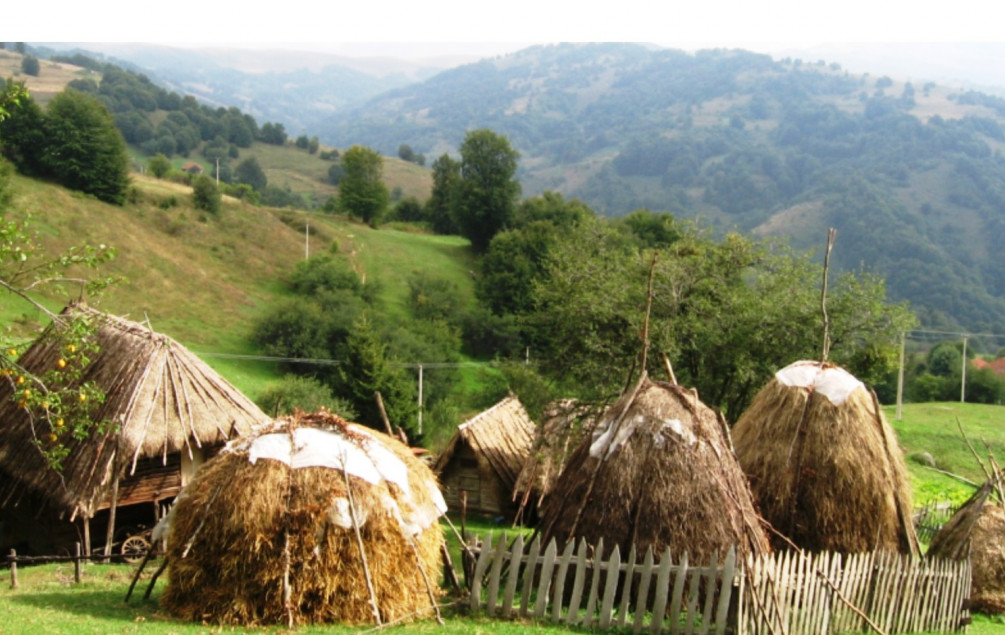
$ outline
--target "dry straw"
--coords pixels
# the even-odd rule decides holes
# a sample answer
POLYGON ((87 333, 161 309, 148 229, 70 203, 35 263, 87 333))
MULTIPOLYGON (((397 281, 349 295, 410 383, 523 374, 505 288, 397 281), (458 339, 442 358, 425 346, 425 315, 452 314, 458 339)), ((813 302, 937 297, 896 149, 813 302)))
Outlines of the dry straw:
POLYGON ((445 509, 433 473, 399 441, 323 411, 312 415, 296 414, 233 444, 203 467, 179 498, 171 514, 167 556, 170 581, 161 603, 171 613, 187 620, 234 624, 381 623, 434 614, 443 538, 437 519, 445 509))
POLYGON ((732 429, 736 455, 750 482, 759 510, 777 533, 774 546, 782 548, 792 543, 808 551, 828 550, 849 553, 885 549, 918 555, 918 545, 912 522, 911 493, 902 453, 874 395, 849 373, 832 364, 802 360, 784 368, 760 391, 732 429))
POLYGON ((722 556, 735 544, 742 555, 767 553, 769 546, 747 484, 730 448, 722 418, 699 400, 696 393, 673 384, 651 381, 644 375, 638 384, 609 409, 595 428, 574 451, 546 501, 541 526, 546 541, 554 537, 561 543, 573 538, 584 538, 593 545, 602 537, 608 549, 618 544, 623 554, 634 544, 640 554, 650 547, 658 554, 667 548, 677 557, 687 552, 691 558, 706 561, 711 555, 722 556))

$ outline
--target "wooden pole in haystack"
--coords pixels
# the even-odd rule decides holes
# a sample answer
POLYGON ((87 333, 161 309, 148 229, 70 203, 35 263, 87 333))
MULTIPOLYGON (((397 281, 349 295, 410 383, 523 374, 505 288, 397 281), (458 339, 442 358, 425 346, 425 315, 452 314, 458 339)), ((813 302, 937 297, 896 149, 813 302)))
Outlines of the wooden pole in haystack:
POLYGON ((359 551, 366 584, 369 596, 372 612, 377 626, 381 626, 382 622, 369 568, 358 522, 347 468, 343 459, 343 472, 349 506, 350 517, 354 528, 357 545, 359 551))
POLYGON ((828 287, 829 263, 831 253, 836 236, 836 229, 830 228, 828 232, 828 239, 824 258, 822 288, 821 301, 821 305, 823 321, 823 342, 821 360, 822 364, 827 362, 829 356, 830 342, 829 332, 830 322, 826 307, 826 303, 828 287))
POLYGON ((646 372, 647 362, 647 356, 649 345, 649 326, 653 294, 653 289, 654 273, 658 252, 654 252, 651 262, 650 267, 647 286, 647 297, 645 315, 642 336, 642 342, 643 346, 641 358, 641 366, 642 372, 646 372))

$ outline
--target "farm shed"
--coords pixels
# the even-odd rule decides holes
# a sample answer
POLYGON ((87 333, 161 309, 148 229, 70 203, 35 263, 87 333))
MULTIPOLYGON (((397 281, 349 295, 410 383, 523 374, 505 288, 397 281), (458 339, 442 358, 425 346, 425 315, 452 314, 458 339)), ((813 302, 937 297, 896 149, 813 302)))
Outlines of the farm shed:
POLYGON ((595 546, 602 537, 607 550, 617 545, 623 554, 633 547, 642 555, 650 546, 657 555, 668 548, 676 558, 687 552, 693 561, 706 562, 713 556, 720 557, 735 545, 739 558, 767 553, 770 547, 745 478, 732 453, 724 419, 699 400, 696 392, 671 383, 651 381, 644 372, 638 383, 605 412, 591 434, 586 436, 573 452, 544 505, 541 523, 542 543, 555 538, 560 546, 581 538, 595 546))
POLYGON ((438 594, 443 536, 438 519, 447 510, 431 469, 396 439, 324 411, 282 418, 230 443, 186 486, 166 520, 168 583, 160 603, 169 612, 189 621, 244 625, 333 623, 378 624, 432 615, 438 594))
POLYGON ((434 469, 440 480, 449 510, 456 511, 461 509, 461 492, 466 492, 468 512, 512 519, 517 506, 512 500, 516 480, 533 444, 535 429, 534 424, 517 397, 511 395, 460 425, 446 447, 437 458, 434 469))
MULTIPOLYGON (((253 426, 269 420, 254 403, 176 341, 141 324, 99 312, 82 305, 71 305, 61 314, 64 318, 76 316, 94 320, 97 348, 75 385, 94 381, 105 393, 105 399, 92 416, 111 425, 83 440, 67 440, 69 454, 63 459, 61 472, 51 468, 34 444, 31 415, 11 398, 15 383, 9 376, 0 381, 0 497, 1 544, 45 554, 71 549, 77 540, 90 550, 93 531, 97 544, 105 543, 107 554, 118 528, 138 524, 153 526, 162 505, 171 501, 204 460, 233 436, 250 431, 253 426)), ((58 338, 48 337, 56 322, 20 356, 19 365, 35 374, 54 367, 62 354, 58 338)))
POLYGON ((772 538, 776 547, 785 548, 790 541, 800 548, 814 552, 826 550, 847 553, 887 550, 918 555, 919 548, 912 520, 911 491, 902 452, 873 392, 845 370, 830 363, 798 361, 780 370, 760 391, 732 429, 737 458, 747 476, 761 513, 781 536, 772 538))

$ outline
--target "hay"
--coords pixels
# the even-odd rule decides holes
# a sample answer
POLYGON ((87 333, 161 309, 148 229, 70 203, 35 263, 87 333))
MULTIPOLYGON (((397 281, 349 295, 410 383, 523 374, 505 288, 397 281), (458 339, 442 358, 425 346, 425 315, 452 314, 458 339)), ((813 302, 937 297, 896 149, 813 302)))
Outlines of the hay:
POLYGON ((970 605, 973 610, 988 614, 1005 613, 1005 511, 998 505, 988 502, 994 486, 990 479, 973 494, 935 535, 930 544, 926 556, 930 558, 965 559, 970 557, 972 582, 970 605))
POLYGON ((556 538, 562 545, 566 540, 584 538, 593 545, 602 538, 607 549, 617 544, 624 554, 633 544, 641 555, 649 546, 658 554, 668 547, 676 558, 687 552, 692 559, 707 560, 711 555, 721 556, 735 544, 740 555, 766 553, 769 547, 746 482, 730 450, 723 420, 697 398, 696 394, 678 386, 643 378, 634 390, 627 393, 607 411, 592 433, 576 448, 545 503, 541 526, 544 539, 556 538))
POLYGON ((222 454, 206 463, 179 498, 171 517, 167 552, 170 582, 160 602, 171 613, 186 620, 247 625, 325 623, 363 624, 375 622, 368 580, 383 622, 433 614, 434 608, 427 579, 437 593, 443 538, 437 520, 445 508, 431 471, 398 441, 380 433, 344 421, 325 412, 309 416, 298 414, 230 445, 222 454), (356 518, 369 575, 365 571, 352 518, 356 518), (290 443, 300 444, 291 457, 290 443))
POLYGON ((774 546, 782 549, 791 543, 804 550, 852 553, 876 550, 890 550, 918 555, 919 551, 911 514, 911 494, 902 452, 871 391, 846 371, 830 364, 801 360, 780 371, 759 393, 732 429, 737 458, 747 476, 761 513, 781 536, 772 536, 774 546))

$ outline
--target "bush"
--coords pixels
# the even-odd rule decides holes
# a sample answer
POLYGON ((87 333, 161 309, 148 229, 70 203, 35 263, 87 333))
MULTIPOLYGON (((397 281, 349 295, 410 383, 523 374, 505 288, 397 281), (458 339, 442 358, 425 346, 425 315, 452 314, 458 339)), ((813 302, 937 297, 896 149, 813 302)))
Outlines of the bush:
POLYGON ((214 215, 219 214, 221 207, 221 201, 222 197, 213 180, 209 177, 205 175, 198 175, 193 182, 193 195, 192 193, 193 206, 214 215))
POLYGON ((279 382, 266 389, 256 402, 265 413, 271 416, 279 416, 293 413, 297 409, 307 412, 314 412, 324 408, 348 420, 354 420, 359 416, 348 402, 333 395, 331 389, 318 380, 310 377, 287 374, 279 382))

